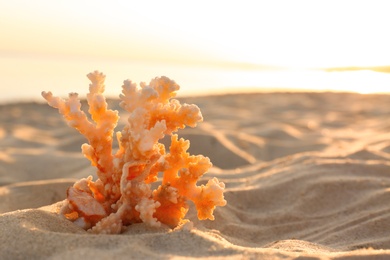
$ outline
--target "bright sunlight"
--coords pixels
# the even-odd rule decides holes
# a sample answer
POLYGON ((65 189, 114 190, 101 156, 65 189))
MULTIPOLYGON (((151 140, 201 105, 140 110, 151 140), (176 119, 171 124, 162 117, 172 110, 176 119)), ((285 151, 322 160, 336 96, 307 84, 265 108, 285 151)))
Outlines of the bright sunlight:
MULTIPOLYGON (((198 1, 189 3, 182 1, 117 1, 113 2, 99 1, 55 1, 39 0, 32 2, 24 0, 2 2, 0 32, 2 36, 0 48, 0 68, 3 72, 0 88, 13 89, 23 88, 26 95, 33 95, 43 88, 52 88, 53 79, 66 76, 68 80, 56 88, 61 89, 69 84, 84 84, 78 77, 93 69, 100 69, 113 76, 106 81, 111 85, 119 87, 125 75, 139 80, 165 74, 169 75, 183 85, 183 93, 195 93, 206 94, 211 92, 240 91, 247 89, 334 90, 367 93, 388 91, 390 81, 387 70, 377 71, 370 67, 390 66, 390 39, 387 34, 390 19, 386 1, 198 1), (32 84, 18 74, 36 78, 32 84)), ((8 91, 10 99, 17 92, 8 91)), ((110 94, 118 91, 107 89, 110 94)))

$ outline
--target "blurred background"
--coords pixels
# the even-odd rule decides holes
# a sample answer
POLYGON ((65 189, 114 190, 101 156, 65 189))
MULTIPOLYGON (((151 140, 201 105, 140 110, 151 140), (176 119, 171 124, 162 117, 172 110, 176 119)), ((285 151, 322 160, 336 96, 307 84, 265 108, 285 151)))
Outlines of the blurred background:
POLYGON ((111 97, 118 97, 124 79, 130 79, 138 83, 142 81, 149 82, 153 77, 165 75, 176 81, 181 87, 180 96, 256 91, 350 91, 362 93, 390 93, 390 59, 388 29, 390 22, 387 1, 280 1, 276 0, 270 1, 202 1, 142 1, 58 0, 54 1, 0 0, 0 102, 28 100, 41 100, 40 94, 42 90, 51 90, 54 94, 64 96, 71 92, 79 92, 82 98, 88 90, 87 74, 95 69, 106 73, 106 94, 111 97))

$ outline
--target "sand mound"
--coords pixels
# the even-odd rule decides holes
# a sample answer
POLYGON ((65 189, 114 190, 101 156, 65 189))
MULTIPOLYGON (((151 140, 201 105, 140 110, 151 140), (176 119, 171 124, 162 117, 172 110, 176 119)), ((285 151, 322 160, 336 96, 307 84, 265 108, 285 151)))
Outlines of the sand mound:
POLYGON ((142 224, 131 225, 122 235, 91 235, 57 214, 67 189, 75 179, 95 173, 79 151, 83 139, 73 130, 67 127, 56 112, 40 104, 12 104, 0 106, 0 147, 0 217, 0 259, 20 259, 129 258, 184 258, 188 257, 207 258, 229 258, 290 259, 302 256, 324 259, 390 258, 390 152, 390 124, 385 120, 390 113, 390 96, 339 94, 270 94, 213 96, 186 100, 199 105, 206 121, 197 128, 183 130, 180 135, 191 141, 191 153, 208 155, 215 165, 205 178, 217 177, 227 185, 225 197, 229 204, 215 211, 215 221, 198 221, 192 206, 187 216, 193 222, 193 228, 187 225, 171 231, 168 227, 150 228, 142 224))

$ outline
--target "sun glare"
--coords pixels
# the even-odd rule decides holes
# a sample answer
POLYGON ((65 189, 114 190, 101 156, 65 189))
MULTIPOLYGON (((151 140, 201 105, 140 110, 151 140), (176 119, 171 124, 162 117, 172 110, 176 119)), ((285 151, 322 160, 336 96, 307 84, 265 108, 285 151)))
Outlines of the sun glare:
POLYGON ((1 28, 3 35, 13 36, 3 38, 2 48, 10 48, 15 50, 28 49, 41 52, 47 50, 53 52, 103 54, 115 56, 136 56, 149 58, 161 56, 166 57, 176 55, 178 59, 199 59, 199 55, 203 52, 204 58, 295 67, 317 67, 363 65, 376 65, 388 62, 390 54, 387 50, 390 40, 386 32, 386 26, 390 20, 386 9, 375 4, 378 2, 344 1, 327 1, 245 1, 238 3, 214 1, 187 3, 180 1, 156 1, 134 2, 118 1, 110 4, 100 1, 85 1, 74 3, 55 3, 41 0, 34 2, 34 8, 39 14, 30 11, 28 1, 15 1, 25 3, 26 9, 17 4, 5 3, 3 16, 10 24, 1 28), (19 16, 14 16, 17 6, 19 16), (27 46, 25 39, 30 39, 27 46))
POLYGON ((254 2, 243 1, 241 6, 230 2, 209 1, 206 7, 200 4, 188 5, 182 2, 175 2, 177 9, 172 9, 172 14, 161 19, 161 10, 164 9, 165 2, 159 2, 156 7, 147 12, 149 24, 171 36, 171 40, 186 46, 203 49, 213 56, 218 56, 227 60, 276 65, 300 68, 304 67, 355 66, 365 66, 386 64, 390 59, 390 53, 386 50, 390 44, 390 40, 386 32, 386 26, 390 21, 387 10, 376 1, 371 2, 353 1, 258 1, 254 2))
POLYGON ((26 0, 15 0, 2 3, 0 32, 2 39, 0 46, 0 65, 5 75, 0 85, 4 87, 8 83, 28 85, 10 75, 30 74, 31 70, 38 71, 34 77, 42 77, 41 82, 45 82, 45 78, 56 78, 60 73, 55 68, 79 74, 95 69, 107 70, 108 64, 118 69, 119 65, 132 70, 126 76, 168 73, 173 77, 181 79, 193 86, 205 86, 209 89, 234 86, 250 87, 269 87, 341 90, 365 93, 381 88, 382 93, 389 86, 388 73, 365 71, 325 72, 320 69, 339 67, 357 67, 384 66, 390 64, 389 40, 387 26, 390 22, 387 5, 379 1, 313 1, 309 0, 287 1, 209 1, 201 0, 191 3, 173 0, 161 1, 128 1, 120 0, 112 2, 85 0, 53 1, 37 0, 32 3, 26 0), (97 67, 91 68, 92 63, 97 67))

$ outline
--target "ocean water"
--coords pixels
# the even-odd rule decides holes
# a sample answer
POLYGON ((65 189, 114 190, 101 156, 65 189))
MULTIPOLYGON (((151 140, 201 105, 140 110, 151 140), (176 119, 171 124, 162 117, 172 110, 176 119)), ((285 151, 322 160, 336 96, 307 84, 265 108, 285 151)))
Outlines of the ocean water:
POLYGON ((138 83, 142 81, 147 83, 154 77, 164 75, 176 81, 181 87, 179 96, 218 94, 237 92, 288 91, 350 91, 362 93, 390 92, 390 74, 364 70, 363 71, 329 72, 318 70, 299 69, 277 70, 259 70, 229 69, 212 66, 191 65, 187 64, 139 61, 132 61, 77 59, 58 57, 43 58, 31 57, 1 57, 0 62, 0 103, 31 100, 38 101, 42 100, 40 95, 41 91, 52 91, 54 95, 65 96, 70 92, 78 92, 82 98, 87 93, 89 82, 86 76, 89 72, 96 70, 103 72, 106 76, 106 96, 111 97, 118 97, 124 80, 128 79, 138 83))

